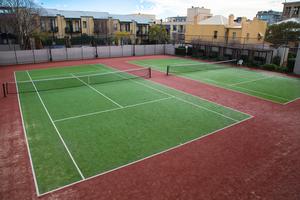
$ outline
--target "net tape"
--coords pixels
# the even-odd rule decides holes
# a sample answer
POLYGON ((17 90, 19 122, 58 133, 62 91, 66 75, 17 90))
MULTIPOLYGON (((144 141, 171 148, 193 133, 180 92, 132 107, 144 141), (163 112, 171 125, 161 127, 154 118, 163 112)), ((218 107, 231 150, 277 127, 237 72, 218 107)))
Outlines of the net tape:
POLYGON ((92 74, 76 76, 76 74, 71 74, 67 77, 63 77, 44 79, 35 80, 31 81, 27 81, 7 82, 6 85, 6 90, 7 94, 17 93, 36 92, 36 88, 39 91, 43 91, 60 89, 69 88, 79 87, 89 85, 102 84, 111 82, 122 81, 131 79, 144 78, 151 78, 151 68, 144 68, 142 69, 133 69, 121 71, 115 71, 104 73, 92 74), (33 82, 36 87, 34 89, 33 82))
POLYGON ((232 68, 233 66, 226 64, 234 64, 238 61, 235 59, 231 59, 233 60, 220 61, 216 62, 200 63, 186 63, 170 65, 167 66, 167 75, 171 74, 172 73, 183 73, 200 71, 211 70, 228 68, 232 68))

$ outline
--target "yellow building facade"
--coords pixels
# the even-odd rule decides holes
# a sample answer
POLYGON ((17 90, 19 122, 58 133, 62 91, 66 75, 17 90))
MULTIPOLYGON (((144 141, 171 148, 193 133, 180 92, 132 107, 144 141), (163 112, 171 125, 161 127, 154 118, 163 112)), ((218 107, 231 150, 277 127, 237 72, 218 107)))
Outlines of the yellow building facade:
POLYGON ((130 36, 131 42, 140 42, 148 35, 149 27, 152 22, 152 18, 156 17, 153 15, 136 14, 128 15, 111 15, 107 13, 103 12, 75 11, 70 11, 51 9, 46 9, 44 13, 40 17, 41 24, 40 28, 40 32, 45 32, 49 33, 56 38, 75 37, 83 35, 105 37, 111 37, 117 35, 126 35, 130 36))
POLYGON ((245 17, 241 18, 240 22, 234 22, 234 16, 230 14, 229 18, 220 15, 216 15, 208 19, 198 22, 192 24, 188 24, 186 27, 185 39, 186 43, 199 42, 206 42, 223 43, 227 44, 227 43, 250 44, 261 44, 264 42, 264 38, 266 31, 267 27, 267 23, 256 18, 252 20, 247 20, 245 17))

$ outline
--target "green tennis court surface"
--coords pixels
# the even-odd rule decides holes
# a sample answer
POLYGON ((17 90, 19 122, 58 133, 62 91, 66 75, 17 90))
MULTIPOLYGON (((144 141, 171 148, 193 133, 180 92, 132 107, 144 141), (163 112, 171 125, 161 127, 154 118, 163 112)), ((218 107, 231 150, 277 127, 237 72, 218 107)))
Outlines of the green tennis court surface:
POLYGON ((141 66, 150 67, 159 71, 166 72, 168 64, 170 67, 170 73, 175 75, 184 77, 232 90, 240 92, 260 98, 278 103, 285 104, 300 98, 300 79, 280 76, 265 72, 250 70, 244 68, 232 67, 222 64, 208 64, 191 60, 178 58, 172 59, 155 59, 131 61, 130 63, 141 66), (193 67, 203 68, 203 70, 188 70, 184 73, 185 69, 189 68, 192 64, 196 64, 193 67), (173 68, 172 65, 176 65, 173 68), (195 66, 199 64, 199 66, 195 66))
POLYGON ((249 115, 230 109, 152 82, 139 77, 146 77, 147 69, 135 72, 122 72, 112 73, 114 69, 101 65, 84 65, 80 66, 15 72, 21 108, 35 176, 38 194, 43 194, 61 187, 99 175, 150 156, 160 153, 206 135, 236 124, 250 118, 249 115))

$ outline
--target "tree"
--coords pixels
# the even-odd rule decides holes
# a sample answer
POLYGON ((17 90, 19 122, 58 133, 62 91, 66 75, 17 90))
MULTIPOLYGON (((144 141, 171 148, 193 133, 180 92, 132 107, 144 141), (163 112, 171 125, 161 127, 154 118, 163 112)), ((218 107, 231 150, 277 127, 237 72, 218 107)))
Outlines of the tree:
POLYGON ((266 41, 273 43, 275 45, 280 45, 287 44, 290 42, 299 42, 300 40, 300 24, 295 22, 288 22, 286 23, 276 24, 269 26, 266 35, 266 41))
POLYGON ((31 0, 1 0, 1 8, 7 11, 3 14, 0 18, 2 18, 2 23, 6 23, 6 26, 9 26, 18 39, 18 41, 22 49, 31 49, 30 38, 37 33, 40 25, 39 20, 39 15, 41 11, 41 7, 37 5, 31 0), (5 20, 9 16, 9 21, 5 20))
POLYGON ((119 31, 115 33, 115 43, 118 45, 119 44, 123 45, 125 43, 129 43, 130 41, 130 33, 126 32, 123 32, 119 31))
POLYGON ((166 28, 164 26, 158 25, 154 25, 150 27, 149 32, 149 38, 150 42, 159 43, 164 43, 168 41, 169 40, 166 28))

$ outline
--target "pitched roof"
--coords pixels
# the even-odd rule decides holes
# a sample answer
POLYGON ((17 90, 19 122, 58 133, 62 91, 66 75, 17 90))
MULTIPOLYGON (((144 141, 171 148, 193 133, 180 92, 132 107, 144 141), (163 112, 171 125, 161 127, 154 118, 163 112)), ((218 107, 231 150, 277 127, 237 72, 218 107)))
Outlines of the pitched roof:
POLYGON ((209 18, 205 20, 200 21, 199 24, 204 25, 228 25, 228 19, 225 17, 221 15, 216 15, 214 16, 209 18))
POLYGON ((55 16, 60 15, 65 17, 66 18, 78 18, 86 16, 90 16, 99 19, 106 19, 109 17, 109 13, 107 12, 101 12, 83 11, 74 11, 66 10, 48 9, 43 9, 43 11, 41 13, 42 16, 55 16))
POLYGON ((152 22, 152 20, 148 17, 133 15, 121 15, 109 14, 108 12, 104 12, 84 11, 73 11, 67 10, 49 9, 43 9, 41 12, 41 16, 50 16, 54 17, 58 15, 64 16, 66 18, 76 18, 87 17, 92 17, 96 19, 107 19, 111 17, 111 18, 119 20, 122 22, 130 22, 134 21, 140 24, 148 24, 152 22))

